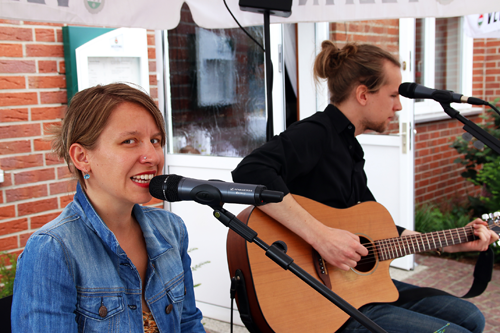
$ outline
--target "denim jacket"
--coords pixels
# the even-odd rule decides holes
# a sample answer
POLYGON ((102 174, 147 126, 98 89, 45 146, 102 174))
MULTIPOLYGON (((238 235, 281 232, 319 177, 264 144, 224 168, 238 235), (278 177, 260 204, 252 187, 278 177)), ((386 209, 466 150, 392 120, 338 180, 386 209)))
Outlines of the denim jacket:
MULTIPOLYGON (((12 309, 12 332, 143 332, 142 311, 142 285, 139 273, 118 243, 117 239, 97 214, 79 184, 74 199, 56 219, 47 224, 31 236, 18 260, 12 309)), ((145 299, 154 317, 160 332, 205 332, 201 322, 202 314, 195 304, 190 258, 187 253, 188 243, 187 229, 179 217, 164 210, 134 205, 133 214, 140 225, 145 239, 149 260, 145 285, 145 299)))

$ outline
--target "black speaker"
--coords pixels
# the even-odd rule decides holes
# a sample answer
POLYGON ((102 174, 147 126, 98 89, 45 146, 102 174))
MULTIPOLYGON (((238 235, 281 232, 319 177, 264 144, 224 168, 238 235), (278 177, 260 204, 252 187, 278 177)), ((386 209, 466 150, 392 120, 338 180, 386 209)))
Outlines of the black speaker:
POLYGON ((240 8, 242 11, 246 11, 259 13, 263 13, 267 11, 272 15, 283 17, 289 17, 291 14, 292 0, 240 0, 239 3, 240 8))

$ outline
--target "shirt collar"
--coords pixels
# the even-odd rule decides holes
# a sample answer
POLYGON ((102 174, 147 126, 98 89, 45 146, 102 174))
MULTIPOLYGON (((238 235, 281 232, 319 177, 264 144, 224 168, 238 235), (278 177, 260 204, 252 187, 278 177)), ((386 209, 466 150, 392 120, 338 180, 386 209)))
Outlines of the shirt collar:
POLYGON ((347 129, 348 130, 354 134, 355 132, 355 127, 343 113, 335 106, 331 104, 329 104, 325 110, 324 112, 328 115, 331 121, 332 125, 338 133, 340 133, 347 129))
MULTIPOLYGON (((77 209, 83 220, 89 227, 95 231, 98 236, 112 251, 118 255, 125 255, 125 253, 119 244, 114 234, 107 226, 96 212, 81 186, 78 182, 74 200, 78 205, 73 205, 73 209, 77 209)), ((145 239, 148 255, 152 260, 173 247, 171 246, 159 231, 153 223, 149 223, 140 205, 136 204, 133 208, 133 213, 141 228, 145 239), (165 240, 163 242, 159 241, 161 239, 165 240)))

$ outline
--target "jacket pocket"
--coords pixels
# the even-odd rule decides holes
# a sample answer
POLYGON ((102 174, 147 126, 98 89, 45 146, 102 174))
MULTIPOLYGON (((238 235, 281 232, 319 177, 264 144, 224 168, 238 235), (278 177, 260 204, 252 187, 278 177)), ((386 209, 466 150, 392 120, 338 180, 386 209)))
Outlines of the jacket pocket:
POLYGON ((184 279, 183 281, 184 276, 182 275, 183 276, 172 284, 172 285, 168 286, 166 292, 172 304, 173 303, 178 303, 183 301, 185 297, 185 290, 184 279))
POLYGON ((114 295, 110 294, 99 295, 95 294, 90 295, 84 294, 80 294, 78 297, 76 311, 77 313, 89 318, 96 320, 102 321, 107 320, 116 315, 124 311, 124 303, 123 296, 119 294, 114 295))

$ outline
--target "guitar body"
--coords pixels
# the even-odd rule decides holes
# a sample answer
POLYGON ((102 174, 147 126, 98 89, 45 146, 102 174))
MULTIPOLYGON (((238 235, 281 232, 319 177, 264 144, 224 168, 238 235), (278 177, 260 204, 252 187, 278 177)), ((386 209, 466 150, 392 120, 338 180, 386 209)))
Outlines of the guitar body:
MULTIPOLYGON (((241 270, 245 279, 246 291, 252 319, 258 327, 260 332, 335 332, 350 318, 347 314, 329 301, 292 273, 283 269, 266 256, 264 251, 254 243, 249 243, 231 230, 228 234, 227 243, 228 264, 231 277, 235 276, 236 270, 241 270)), ((294 195, 299 204, 318 220, 328 226, 346 230, 372 241, 399 236, 397 230, 389 213, 383 206, 375 202, 366 202, 347 209, 336 209, 300 196, 294 195)), ((381 261, 377 259, 371 268, 362 271, 350 270, 346 272, 327 264, 328 274, 333 291, 357 309, 368 303, 379 302, 392 302, 397 300, 398 292, 389 276, 389 267, 391 260, 381 261)), ((279 223, 254 207, 249 207, 238 215, 239 219, 258 233, 258 237, 269 245, 279 240, 285 242, 288 248, 287 253, 298 265, 314 277, 320 279, 313 263, 313 250, 311 246, 279 223)), ((240 299, 236 298, 241 312, 240 299)))

